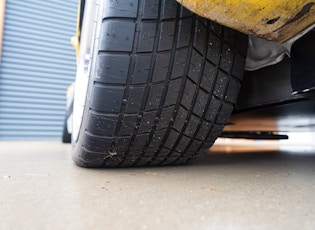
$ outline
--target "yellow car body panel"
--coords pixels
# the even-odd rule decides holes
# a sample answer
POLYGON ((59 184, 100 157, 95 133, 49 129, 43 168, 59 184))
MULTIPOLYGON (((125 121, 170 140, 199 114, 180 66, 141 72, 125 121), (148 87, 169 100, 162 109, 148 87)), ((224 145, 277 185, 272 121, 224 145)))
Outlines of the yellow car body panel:
POLYGON ((83 14, 83 10, 81 6, 81 0, 79 0, 78 3, 77 20, 76 33, 77 34, 72 37, 71 38, 71 43, 74 48, 75 48, 76 52, 76 61, 78 62, 79 55, 80 49, 80 44, 81 26, 81 15, 83 14))
MULTIPOLYGON (((295 36, 315 23, 315 0, 314 2, 307 0, 176 0, 181 4, 191 11, 203 17, 207 18, 225 26, 229 27, 247 34, 278 42, 284 42, 295 36)), ((78 16, 77 33, 72 39, 72 45, 76 48, 77 56, 78 58, 79 50, 80 30, 82 9, 81 0, 78 0, 78 16)))
POLYGON ((193 12, 203 17, 210 19, 228 27, 230 27, 247 34, 253 35, 274 41, 283 42, 293 37, 310 26, 315 22, 315 0, 314 2, 307 0, 178 0, 178 2, 193 12))

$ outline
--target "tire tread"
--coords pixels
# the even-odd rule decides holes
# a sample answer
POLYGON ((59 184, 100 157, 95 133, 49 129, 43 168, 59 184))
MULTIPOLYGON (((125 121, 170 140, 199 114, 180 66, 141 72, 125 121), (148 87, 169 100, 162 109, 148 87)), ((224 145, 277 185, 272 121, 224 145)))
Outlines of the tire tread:
POLYGON ((235 103, 240 86, 243 73, 246 45, 239 45, 239 41, 247 43, 246 36, 195 15, 188 11, 173 0, 142 0, 116 1, 105 0, 110 3, 110 7, 103 10, 103 17, 100 41, 96 63, 96 70, 93 79, 92 94, 84 141, 77 162, 80 165, 88 167, 119 167, 182 164, 199 156, 204 150, 212 145, 226 123, 235 103))

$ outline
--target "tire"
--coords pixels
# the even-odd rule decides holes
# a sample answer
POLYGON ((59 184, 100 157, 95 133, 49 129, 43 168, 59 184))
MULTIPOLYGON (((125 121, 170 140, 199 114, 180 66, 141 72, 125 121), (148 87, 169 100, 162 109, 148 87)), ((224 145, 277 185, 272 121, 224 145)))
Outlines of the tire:
MULTIPOLYGON (((83 114, 79 127, 78 135, 73 135, 73 159, 77 165, 85 167, 118 167, 171 165, 184 164, 201 155, 211 146, 222 131, 230 116, 239 91, 244 70, 247 47, 247 36, 191 13, 174 0, 127 0, 115 1, 105 0, 100 10, 94 35, 94 50, 90 68, 89 81, 85 97, 83 114)), ((80 91, 76 89, 75 100, 80 91)), ((74 110, 74 118, 78 116, 74 110)), ((83 27, 82 35, 86 34, 83 27)))
POLYGON ((66 114, 65 114, 63 130, 62 135, 62 143, 71 143, 72 138, 71 136, 72 128, 73 110, 74 91, 74 83, 70 85, 67 90, 66 105, 66 114))
POLYGON ((67 123, 67 116, 64 121, 62 136, 62 143, 71 143, 71 133, 68 132, 67 123))

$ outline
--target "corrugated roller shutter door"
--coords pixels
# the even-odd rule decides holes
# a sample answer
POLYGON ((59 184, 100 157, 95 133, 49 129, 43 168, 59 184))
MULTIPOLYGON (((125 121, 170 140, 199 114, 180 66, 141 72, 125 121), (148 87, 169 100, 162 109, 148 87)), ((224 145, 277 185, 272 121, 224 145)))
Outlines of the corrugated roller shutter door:
POLYGON ((61 137, 65 112, 66 100, 65 96, 67 87, 74 81, 76 68, 75 63, 75 51, 70 43, 70 39, 75 33, 77 9, 77 0, 42 1, 36 0, 6 0, 6 6, 1 65, 0 72, 0 139, 4 140, 51 139, 60 139, 61 137))

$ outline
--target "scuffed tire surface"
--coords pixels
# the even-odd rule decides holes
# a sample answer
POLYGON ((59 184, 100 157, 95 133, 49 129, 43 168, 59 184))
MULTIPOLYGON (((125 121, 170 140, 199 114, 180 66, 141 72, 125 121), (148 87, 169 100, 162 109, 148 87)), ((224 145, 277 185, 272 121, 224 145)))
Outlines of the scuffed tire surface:
POLYGON ((146 166, 183 164, 199 156, 212 145, 221 132, 231 113, 238 94, 244 69, 247 46, 247 36, 195 15, 184 8, 173 0, 158 1, 154 0, 130 0, 112 1, 108 0, 103 11, 99 45, 96 51, 95 70, 90 77, 90 100, 86 100, 87 111, 81 127, 80 137, 74 148, 73 158, 78 165, 86 167, 117 167, 146 166))

